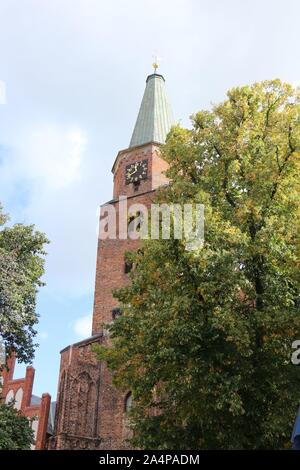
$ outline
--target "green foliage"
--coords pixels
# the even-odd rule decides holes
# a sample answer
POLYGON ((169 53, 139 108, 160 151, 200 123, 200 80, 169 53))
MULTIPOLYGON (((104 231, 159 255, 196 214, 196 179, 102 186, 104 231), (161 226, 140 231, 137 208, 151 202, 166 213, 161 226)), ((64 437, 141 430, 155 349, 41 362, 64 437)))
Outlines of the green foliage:
POLYGON ((34 436, 33 431, 30 426, 30 422, 26 417, 22 415, 14 408, 13 403, 7 404, 9 405, 0 404, 0 450, 25 450, 30 449, 31 444, 34 444, 34 436))
POLYGON ((300 125, 300 94, 289 85, 277 80, 231 90, 226 101, 208 111, 200 112, 194 116, 192 131, 174 127, 163 149, 163 156, 169 163, 170 186, 159 193, 158 200, 173 203, 201 203, 205 205, 205 240, 203 248, 192 252, 185 251, 185 240, 150 240, 143 243, 143 252, 136 255, 137 268, 132 274, 132 284, 116 293, 124 313, 110 328, 112 349, 98 349, 98 356, 107 361, 114 374, 115 386, 132 390, 134 402, 131 417, 135 432, 133 442, 136 446, 149 449, 283 449, 289 441, 300 397, 300 370, 291 364, 292 342, 300 337, 299 292, 300 125))
POLYGON ((17 224, 11 227, 4 226, 7 220, 0 205, 0 333, 3 339, 7 351, 15 350, 19 361, 30 362, 33 357, 35 345, 32 340, 36 334, 34 327, 38 319, 36 312, 36 296, 39 287, 43 285, 41 278, 44 272, 44 245, 47 241, 45 235, 34 230, 34 226, 28 226, 17 224))

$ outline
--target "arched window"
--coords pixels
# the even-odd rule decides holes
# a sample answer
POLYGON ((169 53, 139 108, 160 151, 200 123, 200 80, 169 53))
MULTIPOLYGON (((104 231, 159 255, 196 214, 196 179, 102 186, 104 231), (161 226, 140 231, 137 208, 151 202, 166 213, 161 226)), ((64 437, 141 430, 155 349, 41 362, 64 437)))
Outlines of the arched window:
POLYGON ((35 418, 32 420, 31 427, 34 433, 34 439, 36 440, 38 428, 39 422, 40 421, 36 418, 35 418))
POLYGON ((12 401, 14 400, 14 394, 13 390, 10 390, 7 394, 6 396, 5 403, 8 404, 12 401))
POLYGON ((132 406, 132 393, 130 392, 126 395, 124 403, 124 410, 126 413, 129 412, 132 406))
POLYGON ((23 396, 23 389, 21 388, 19 388, 16 393, 15 398, 15 407, 18 411, 19 409, 20 411, 22 402, 23 396))

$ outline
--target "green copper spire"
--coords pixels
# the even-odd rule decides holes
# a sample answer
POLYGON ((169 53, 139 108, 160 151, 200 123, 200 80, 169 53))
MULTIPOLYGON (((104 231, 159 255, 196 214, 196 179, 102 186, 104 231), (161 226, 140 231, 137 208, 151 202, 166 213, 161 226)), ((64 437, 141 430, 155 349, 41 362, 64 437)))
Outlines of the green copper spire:
POLYGON ((146 82, 146 86, 144 94, 137 119, 131 139, 129 147, 133 147, 145 144, 151 142, 164 143, 167 135, 173 123, 172 111, 167 98, 165 85, 165 81, 162 75, 155 73, 148 76, 146 82))

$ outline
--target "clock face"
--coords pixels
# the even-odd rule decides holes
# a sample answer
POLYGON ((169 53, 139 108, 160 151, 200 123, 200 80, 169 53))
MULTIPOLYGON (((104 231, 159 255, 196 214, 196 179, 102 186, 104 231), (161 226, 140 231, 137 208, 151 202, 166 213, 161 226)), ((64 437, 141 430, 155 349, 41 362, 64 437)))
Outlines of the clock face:
POLYGON ((143 180, 147 179, 148 171, 148 163, 147 159, 142 161, 138 161, 126 166, 125 173, 125 178, 126 184, 134 183, 138 183, 142 180, 143 180))

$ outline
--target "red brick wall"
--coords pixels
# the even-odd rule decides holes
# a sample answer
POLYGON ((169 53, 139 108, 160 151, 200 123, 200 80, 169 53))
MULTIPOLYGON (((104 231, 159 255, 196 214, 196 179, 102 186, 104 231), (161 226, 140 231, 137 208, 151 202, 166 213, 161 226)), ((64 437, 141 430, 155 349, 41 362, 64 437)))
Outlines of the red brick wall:
POLYGON ((106 338, 99 334, 71 346, 62 351, 61 358, 59 385, 57 400, 57 411, 55 425, 55 437, 51 439, 49 447, 53 449, 127 449, 124 439, 126 435, 124 407, 126 394, 112 387, 111 373, 107 369, 106 364, 97 361, 92 350, 92 346, 97 343, 106 344, 106 338))
MULTIPOLYGON (((117 306, 117 300, 113 297, 112 290, 125 286, 129 281, 129 277, 124 271, 124 263, 126 251, 132 251, 137 250, 140 243, 140 240, 133 240, 129 239, 125 240, 99 240, 97 252, 97 262, 94 301, 93 328, 93 334, 102 331, 101 325, 112 320, 111 312, 113 308, 117 306)), ((133 197, 127 199, 128 210, 134 204, 143 204, 149 209, 154 199, 155 195, 154 190, 144 194, 137 194, 133 197)), ((116 209, 117 228, 119 221, 119 202, 112 203, 116 209)))
MULTIPOLYGON (((128 197, 127 202, 129 209, 131 205, 138 203, 143 204, 149 209, 155 197, 155 189, 168 181, 163 173, 167 168, 167 163, 159 157, 159 145, 149 144, 148 145, 126 150, 119 153, 115 163, 114 186, 114 199, 111 203, 116 208, 117 218, 117 234, 119 223, 119 208, 118 197, 125 195, 128 197), (133 184, 125 185, 125 168, 127 164, 148 158, 148 179, 141 182, 138 192, 133 190, 133 184)), ((113 297, 111 290, 124 286, 128 283, 128 276, 124 272, 124 256, 126 251, 136 250, 139 245, 139 241, 135 240, 99 240, 98 244, 94 302, 93 329, 93 335, 101 330, 102 323, 111 322, 111 311, 117 305, 117 301, 113 297)))

